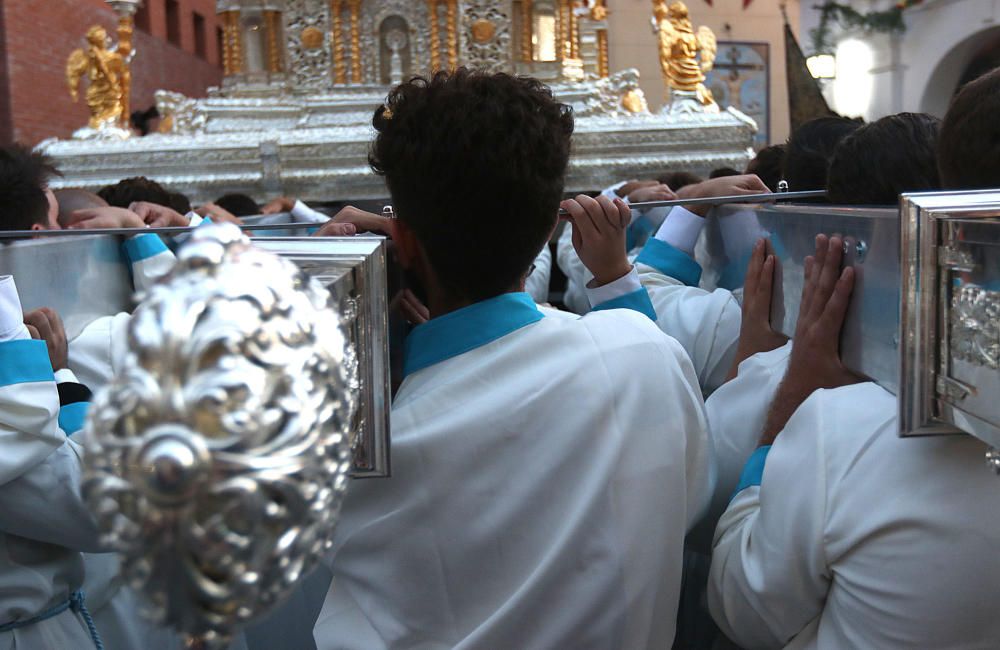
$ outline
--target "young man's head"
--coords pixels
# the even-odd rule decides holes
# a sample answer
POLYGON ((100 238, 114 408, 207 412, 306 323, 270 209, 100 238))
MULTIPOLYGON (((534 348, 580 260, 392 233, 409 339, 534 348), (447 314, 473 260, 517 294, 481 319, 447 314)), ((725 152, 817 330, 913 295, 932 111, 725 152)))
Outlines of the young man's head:
POLYGON ((58 229, 58 204, 48 185, 51 178, 59 174, 50 158, 21 145, 16 144, 0 148, 0 230, 25 230, 58 229))
POLYGON ((965 85, 953 100, 941 127, 938 150, 938 166, 944 189, 984 189, 1000 187, 1000 68, 965 85))
POLYGON ((67 228, 72 221, 73 213, 79 210, 83 210, 108 207, 108 203, 96 194, 85 190, 73 188, 55 190, 54 194, 58 204, 58 222, 62 228, 67 228))
POLYGON ((903 113, 885 117, 864 126, 845 138, 837 148, 831 161, 828 178, 827 193, 831 203, 847 205, 892 205, 897 203, 899 195, 905 192, 933 191, 941 189, 936 157, 938 136, 941 122, 938 118, 926 114, 903 113))
POLYGON ((746 166, 745 174, 756 174, 766 186, 773 192, 777 192, 779 183, 782 179, 783 169, 786 152, 786 145, 782 144, 767 146, 760 150, 752 161, 746 166))
POLYGON ((786 147, 783 171, 783 177, 788 183, 790 191, 805 191, 825 189, 829 164, 837 145, 846 137, 862 126, 862 122, 840 117, 824 117, 809 121, 797 129, 790 137, 786 147))
POLYGON ((123 179, 116 184, 103 187, 98 191, 98 195, 113 207, 128 208, 134 202, 147 202, 171 208, 171 197, 170 192, 157 182, 142 176, 123 179))
POLYGON ((237 217, 253 216, 261 214, 261 208, 252 197, 241 193, 229 193, 217 199, 214 203, 237 217))
POLYGON ((675 171, 667 172, 658 178, 659 183, 666 185, 675 191, 687 186, 701 183, 703 179, 696 175, 690 172, 681 170, 683 171, 675 171))
POLYGON ((371 168, 385 177, 399 223, 397 241, 402 260, 452 302, 471 303, 517 289, 538 253, 555 228, 570 151, 570 142, 574 124, 571 109, 555 100, 548 88, 536 80, 460 69, 451 73, 439 72, 429 81, 420 77, 396 87, 372 120, 377 133, 370 155, 371 168))

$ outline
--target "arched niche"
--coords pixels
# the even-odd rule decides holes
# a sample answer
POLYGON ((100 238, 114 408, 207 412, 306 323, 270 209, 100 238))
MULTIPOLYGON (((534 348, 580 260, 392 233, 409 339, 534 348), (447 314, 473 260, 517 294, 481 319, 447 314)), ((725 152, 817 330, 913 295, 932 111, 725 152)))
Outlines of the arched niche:
POLYGON ((380 56, 379 82, 386 85, 395 85, 414 75, 415 71, 413 64, 412 45, 410 36, 411 30, 405 18, 399 15, 392 15, 385 18, 378 27, 380 56))
POLYGON ((953 47, 935 66, 924 89, 920 104, 921 111, 940 116, 946 113, 951 100, 963 82, 968 81, 967 77, 975 72, 973 68, 982 66, 991 56, 1000 58, 1000 26, 995 26, 980 31, 969 36, 953 47))
POLYGON ((534 61, 543 62, 557 61, 559 57, 558 32, 558 8, 555 2, 551 0, 536 0, 532 6, 532 57, 534 61))

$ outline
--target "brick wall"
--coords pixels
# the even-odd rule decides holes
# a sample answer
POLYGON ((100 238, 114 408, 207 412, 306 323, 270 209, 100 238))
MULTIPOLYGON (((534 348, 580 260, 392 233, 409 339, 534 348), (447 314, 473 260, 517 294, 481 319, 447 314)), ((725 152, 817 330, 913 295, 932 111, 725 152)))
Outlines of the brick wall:
MULTIPOLYGON (((89 115, 82 94, 79 103, 72 104, 65 82, 65 64, 70 52, 83 45, 86 31, 94 24, 103 25, 113 36, 117 24, 116 17, 103 0, 46 0, 39 2, 24 0, 0 0, 0 22, 2 54, 0 76, 0 142, 20 141, 31 146, 48 137, 68 137, 77 128, 86 125, 89 115)), ((151 34, 136 29, 134 43, 137 52, 132 64, 132 111, 152 106, 155 89, 168 89, 196 97, 204 96, 208 87, 221 83, 221 70, 217 52, 215 0, 179 0, 181 39, 179 47, 167 42, 165 0, 147 0, 151 34), (192 11, 197 11, 205 20, 206 59, 196 56, 192 11)))

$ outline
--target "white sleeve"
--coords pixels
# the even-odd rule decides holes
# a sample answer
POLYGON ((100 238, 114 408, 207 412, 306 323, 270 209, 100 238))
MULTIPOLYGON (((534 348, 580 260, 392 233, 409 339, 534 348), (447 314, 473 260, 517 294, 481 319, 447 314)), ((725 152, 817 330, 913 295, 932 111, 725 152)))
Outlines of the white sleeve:
POLYGON ((655 238, 672 246, 683 253, 693 257, 696 244, 705 224, 704 218, 679 206, 675 206, 668 214, 655 234, 655 238))
POLYGON ((318 211, 311 208, 301 201, 297 199, 290 213, 298 223, 325 223, 330 220, 330 217, 324 213, 318 211))
POLYGON ((567 287, 564 299, 565 305, 578 314, 585 314, 589 309, 589 303, 584 288, 593 276, 580 259, 572 243, 572 224, 566 223, 558 240, 556 260, 557 264, 567 278, 567 287))
POLYGON ((795 413, 772 447, 759 447, 747 463, 736 494, 720 521, 715 536, 708 592, 709 611, 724 633, 739 646, 747 648, 783 647, 822 613, 831 578, 824 544, 828 504, 824 441, 824 391, 817 391, 795 413))
POLYGON ((24 323, 23 312, 13 275, 0 276, 0 342, 5 341, 30 339, 30 335, 24 323))
POLYGON ((721 289, 711 292, 681 282, 660 272, 657 268, 643 263, 641 255, 636 265, 642 286, 646 288, 656 314, 656 321, 662 331, 676 339, 687 352, 693 363, 703 390, 707 395, 724 383, 736 352, 741 322, 741 310, 731 292, 721 289))
POLYGON ((163 242, 158 235, 151 233, 144 233, 126 240, 123 246, 132 270, 134 290, 139 291, 144 291, 172 269, 176 261, 174 254, 163 242))
POLYGON ((5 506, 0 509, 0 530, 9 534, 86 552, 100 552, 104 550, 99 543, 100 534, 81 494, 82 476, 82 448, 65 437, 62 444, 29 470, 17 478, 0 486, 0 498, 5 506))
POLYGON ((45 341, 22 339, 0 343, 0 450, 0 486, 15 479, 42 461, 65 441, 65 436, 59 429, 60 400, 45 341))
POLYGON ((535 302, 541 304, 547 303, 549 299, 549 291, 551 276, 552 255, 547 241, 544 247, 534 261, 534 269, 527 278, 525 284, 525 289, 532 297, 535 302))

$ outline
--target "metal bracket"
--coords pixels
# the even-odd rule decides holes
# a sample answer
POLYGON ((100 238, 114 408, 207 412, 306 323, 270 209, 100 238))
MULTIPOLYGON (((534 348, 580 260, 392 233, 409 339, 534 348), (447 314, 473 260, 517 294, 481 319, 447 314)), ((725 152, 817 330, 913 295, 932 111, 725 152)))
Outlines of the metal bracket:
POLYGON ((959 402, 963 400, 974 392, 974 388, 967 385, 952 378, 939 375, 936 379, 936 391, 939 396, 943 397, 952 402, 959 402))

